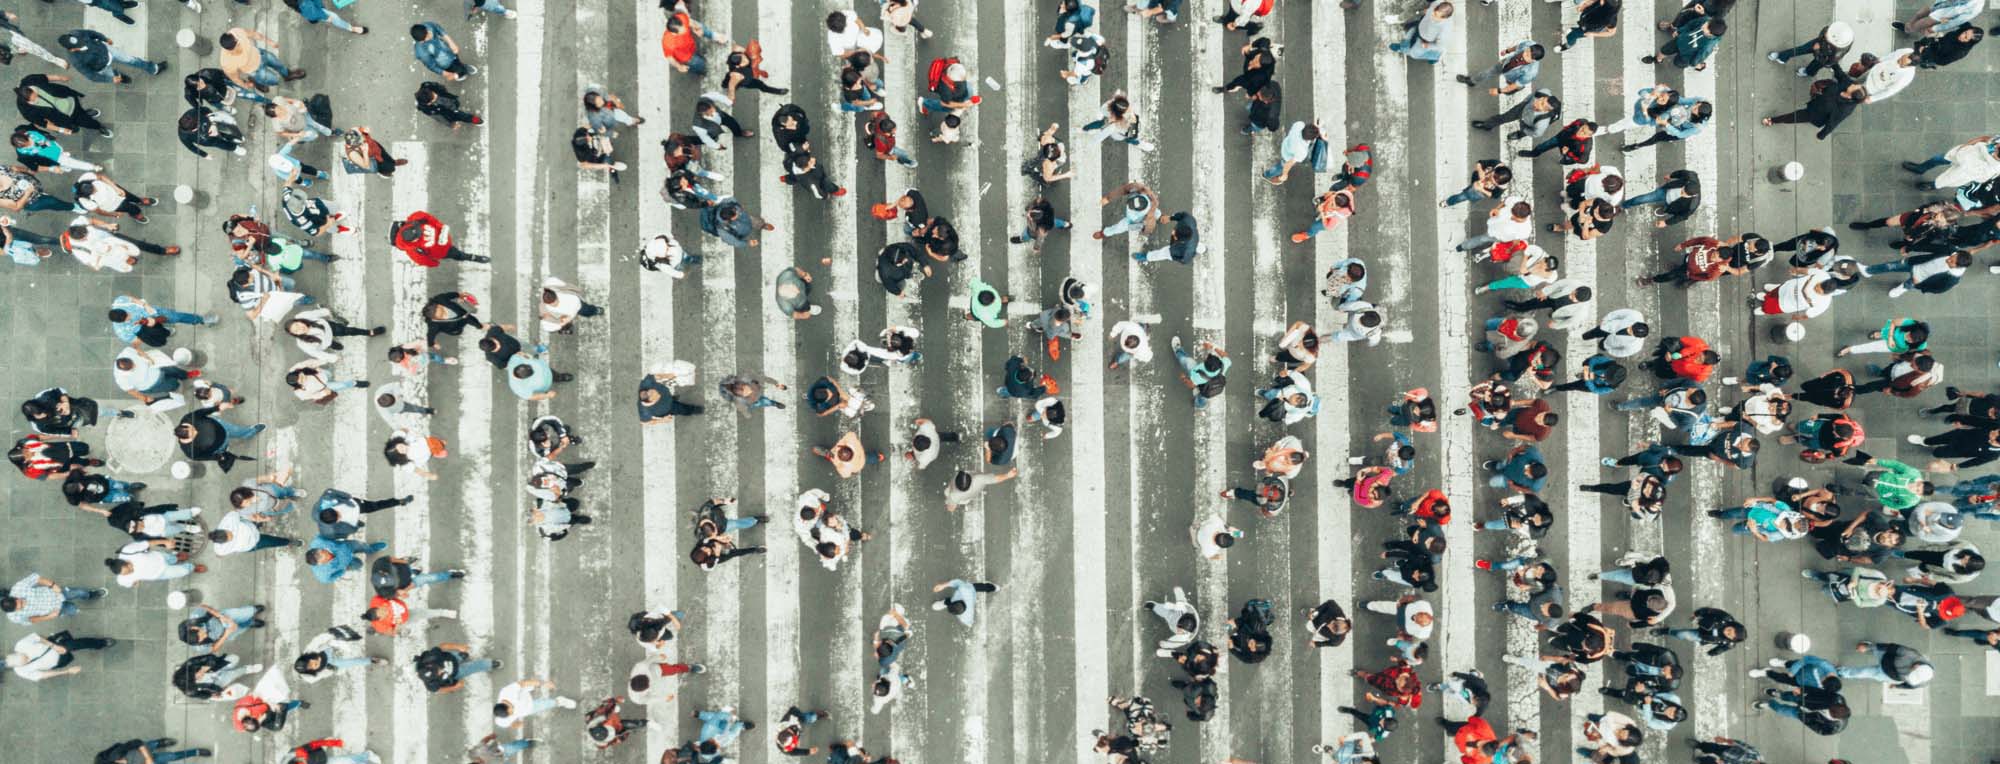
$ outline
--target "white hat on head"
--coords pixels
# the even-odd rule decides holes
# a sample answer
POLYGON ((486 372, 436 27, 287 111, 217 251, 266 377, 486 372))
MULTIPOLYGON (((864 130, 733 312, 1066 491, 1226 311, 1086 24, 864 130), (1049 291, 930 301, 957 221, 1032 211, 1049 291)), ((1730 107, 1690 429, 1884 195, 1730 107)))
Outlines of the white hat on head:
POLYGON ((1824 34, 1827 41, 1837 47, 1845 47, 1853 43, 1853 29, 1846 23, 1839 21, 1833 21, 1826 28, 1824 34))

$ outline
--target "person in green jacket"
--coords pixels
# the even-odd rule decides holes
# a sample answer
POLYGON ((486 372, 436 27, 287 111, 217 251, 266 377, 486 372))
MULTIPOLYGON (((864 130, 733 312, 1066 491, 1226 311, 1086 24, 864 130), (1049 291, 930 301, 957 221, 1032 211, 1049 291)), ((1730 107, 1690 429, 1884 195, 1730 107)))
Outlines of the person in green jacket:
POLYGON ((1882 329, 1870 334, 1868 342, 1846 346, 1837 351, 1836 355, 1842 357, 1854 354, 1875 353, 1889 353, 1896 354, 1927 349, 1929 330, 1928 323, 1907 316, 1886 321, 1882 329))
POLYGON ((992 285, 980 279, 972 278, 969 285, 968 311, 963 315, 968 320, 977 320, 989 328, 1003 328, 1006 322, 1005 305, 1012 300, 992 285))
POLYGON ((1653 64, 1665 61, 1679 68, 1691 68, 1697 71, 1707 69, 1707 62, 1727 30, 1727 25, 1719 16, 1699 15, 1684 22, 1675 31, 1674 36, 1653 55, 1646 56, 1641 59, 1644 63, 1653 64))
POLYGON ((1837 493, 1860 494, 1864 488, 1872 488, 1879 502, 1888 510, 1901 511, 1914 506, 1935 492, 1935 485, 1926 479, 1923 472, 1909 465, 1892 459, 1871 458, 1863 465, 1870 470, 1860 487, 1837 483, 1831 488, 1837 493))

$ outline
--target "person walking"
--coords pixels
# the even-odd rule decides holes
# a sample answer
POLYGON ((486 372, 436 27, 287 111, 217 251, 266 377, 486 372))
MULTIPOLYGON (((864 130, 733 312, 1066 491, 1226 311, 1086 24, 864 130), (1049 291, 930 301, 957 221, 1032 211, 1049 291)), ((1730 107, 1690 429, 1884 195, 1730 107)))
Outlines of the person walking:
POLYGON ((116 70, 119 66, 144 72, 149 75, 159 75, 166 67, 167 61, 151 62, 118 49, 103 33, 87 28, 69 31, 57 37, 57 42, 63 49, 72 69, 93 82, 115 84, 130 83, 132 78, 116 70))
POLYGON ((101 588, 88 589, 61 585, 37 573, 30 573, 9 588, 6 596, 0 598, 0 612, 4 612, 9 620, 17 624, 28 625, 43 623, 62 616, 77 615, 80 603, 103 597, 107 591, 101 588))
POLYGON ((495 726, 501 729, 519 729, 522 723, 529 717, 559 708, 572 709, 577 707, 577 701, 558 695, 554 684, 546 680, 529 678, 515 681, 500 689, 496 702, 492 708, 495 726))

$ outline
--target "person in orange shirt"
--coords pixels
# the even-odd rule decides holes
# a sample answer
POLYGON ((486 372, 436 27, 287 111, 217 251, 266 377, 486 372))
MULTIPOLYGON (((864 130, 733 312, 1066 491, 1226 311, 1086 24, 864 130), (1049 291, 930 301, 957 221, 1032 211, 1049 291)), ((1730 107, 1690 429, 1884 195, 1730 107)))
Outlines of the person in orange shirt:
POLYGON ((1439 716, 1436 720, 1445 731, 1453 736, 1453 740, 1461 755, 1460 764, 1491 764, 1498 745, 1497 735, 1490 723, 1476 715, 1462 722, 1455 722, 1439 716))
POLYGON ((703 24, 693 19, 686 12, 676 12, 669 17, 662 41, 663 53, 673 67, 683 73, 690 73, 699 77, 705 74, 708 61, 700 51, 700 42, 704 40, 710 43, 730 44, 703 24))
POLYGON ((1686 379, 1698 383, 1706 383, 1714 373, 1721 356, 1699 337, 1685 336, 1668 338, 1660 347, 1656 355, 1655 373, 1662 377, 1686 379))
POLYGON ((457 619, 458 614, 455 610, 412 607, 399 597, 385 597, 378 595, 371 598, 369 606, 361 615, 362 620, 367 621, 375 632, 392 636, 398 634, 402 626, 413 621, 418 623, 435 618, 457 619))
POLYGON ((277 56, 278 44, 272 39, 253 30, 234 26, 218 37, 218 52, 220 68, 242 97, 260 104, 272 103, 259 91, 265 91, 282 81, 292 81, 304 78, 308 74, 305 69, 293 69, 285 65, 277 56))

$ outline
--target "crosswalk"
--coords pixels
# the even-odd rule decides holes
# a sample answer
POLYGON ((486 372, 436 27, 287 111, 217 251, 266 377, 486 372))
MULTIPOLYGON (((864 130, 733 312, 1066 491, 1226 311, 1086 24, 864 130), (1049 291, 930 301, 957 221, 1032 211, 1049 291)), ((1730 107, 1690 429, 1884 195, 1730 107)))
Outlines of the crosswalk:
MULTIPOLYGON (((1137 604, 1187 586, 1213 643, 1247 598, 1273 600, 1279 648, 1263 665, 1225 664, 1215 719, 1179 725, 1166 761, 1299 761, 1352 727, 1335 709, 1360 697, 1349 670, 1384 666, 1391 627, 1358 606, 1396 591, 1367 577, 1400 521, 1354 507, 1337 487, 1403 390, 1428 386, 1448 412, 1491 361, 1471 348, 1494 302, 1470 294, 1490 269, 1449 250, 1485 222, 1481 206, 1434 210, 1479 158, 1503 158, 1545 222, 1555 219, 1561 178, 1552 161, 1513 158, 1517 145, 1466 127, 1496 100, 1452 81, 1523 37, 1553 46, 1574 10, 1544 3, 1463 4, 1447 55, 1434 66, 1386 50, 1401 28, 1329 1, 1285 1, 1265 33, 1282 45, 1283 124, 1318 117, 1334 150, 1365 141, 1376 149, 1376 179, 1359 190, 1359 216, 1306 244, 1290 243, 1324 177, 1265 184, 1278 136, 1240 137, 1241 96, 1208 91, 1235 73, 1243 36, 1210 23, 1222 0, 1189 0, 1180 24, 1162 28, 1103 4, 1096 22, 1112 48, 1109 72, 1072 88, 1055 75, 1063 55, 1040 45, 1052 3, 930 2, 918 11, 934 39, 887 33, 886 100, 919 169, 874 160, 852 115, 839 112, 820 20, 849 0, 790 6, 743 0, 703 6, 701 19, 740 43, 758 39, 782 97, 744 91, 730 110, 756 134, 705 157, 726 191, 776 227, 754 248, 731 252, 662 199, 661 139, 686 130, 695 96, 716 89, 725 49, 710 47, 711 76, 698 82, 660 62, 664 18, 649 4, 523 5, 520 18, 442 19, 483 72, 453 87, 491 123, 452 131, 406 108, 418 76, 394 34, 324 43, 283 7, 235 10, 297 52, 345 120, 370 125, 409 164, 392 179, 339 174, 327 190, 358 230, 331 245, 344 259, 304 283, 355 325, 387 324, 398 343, 423 336, 417 309, 432 293, 459 289, 579 378, 551 402, 518 402, 466 336, 446 350, 464 360, 402 381, 409 395, 440 412, 419 426, 451 443, 433 483, 375 457, 388 431, 359 390, 322 411, 297 409, 271 377, 290 363, 289 347, 260 347, 249 365, 233 350, 273 340, 238 323, 195 337, 274 425, 260 469, 295 464, 309 497, 325 486, 418 499, 369 523, 365 534, 432 568, 466 567, 470 577, 414 595, 461 615, 368 647, 391 661, 302 691, 313 704, 283 735, 253 741, 228 730, 224 710, 167 700, 164 729, 251 761, 324 733, 397 762, 451 761, 489 731, 493 691, 518 678, 546 678, 587 706, 617 693, 639 650, 622 630, 628 613, 674 607, 691 613, 673 655, 709 668, 639 714, 655 721, 635 742, 601 755, 582 739, 573 713, 531 720, 532 761, 653 761, 693 733, 690 711, 728 705, 761 724, 739 744, 743 762, 779 761, 766 734, 788 706, 832 710, 810 742, 847 738, 904 761, 1100 761, 1088 733, 1111 722, 1105 696, 1142 693, 1173 710, 1177 669, 1151 653, 1159 624, 1137 604), (1406 342, 1322 346, 1313 384, 1326 403, 1318 417, 1284 429, 1257 419, 1249 391, 1267 382, 1277 326, 1337 318, 1316 289, 1329 265, 1352 255, 1371 264, 1371 295, 1406 342), (525 524, 525 432, 540 415, 560 415, 587 440, 569 459, 598 461, 580 496, 596 522, 553 544, 525 524), (909 186, 957 226, 967 255, 897 300, 872 287, 874 253, 905 234, 867 211, 909 186), (1165 212, 1192 211, 1209 250, 1190 265, 1133 262, 1144 237, 1098 242, 1099 197, 1129 178, 1158 188, 1165 212), (1077 174, 1048 193, 1072 225, 1041 248, 1008 244, 1034 185, 1017 171, 1040 129, 1058 122, 1077 174), (622 181, 576 168, 564 150, 584 84, 604 83, 647 121, 617 139, 622 181), (1215 495, 1284 433, 1301 435, 1312 455, 1287 512, 1267 521, 1215 495), (714 495, 773 522, 746 534, 770 551, 704 572, 686 563, 688 510, 714 495), (958 56, 984 84, 961 145, 934 144, 916 108, 925 63, 958 56), (873 538, 833 572, 816 566, 786 527, 797 495, 817 487, 873 538), (792 101, 812 115, 814 153, 848 195, 823 201, 777 180, 782 164, 764 135, 772 109, 792 101), (983 430, 1007 420, 1022 428, 1021 476, 955 513, 943 512, 942 485, 956 469, 978 470, 983 430), (868 714, 874 620, 895 602, 918 624, 905 663, 917 686, 879 715, 868 714), (420 208, 446 218, 464 247, 495 262, 418 269, 384 246, 389 224, 420 208), (1005 359, 1017 354, 1057 377, 1071 419, 1061 437, 1043 442, 1025 403, 989 395, 1005 359), (693 362, 704 415, 643 428, 631 416, 633 383, 675 361, 693 362), (427 696, 409 668, 412 656, 438 641, 463 641, 507 666, 450 697, 427 696), (1053 363, 1024 322, 1067 275, 1092 285, 1092 318, 1053 363), (848 377, 832 370, 838 348, 892 324, 920 329, 925 362, 848 377), (1230 394, 1196 414, 1166 344, 1175 335, 1232 352, 1230 394), (539 331, 534 294, 547 275, 577 283, 606 312, 564 336, 539 331), (860 421, 813 417, 796 396, 823 373, 858 384, 879 406, 860 421), (715 379, 742 370, 789 384, 788 408, 740 417, 714 394, 715 379), (1114 89, 1128 93, 1152 151, 1095 141, 1079 131, 1114 89), (928 608, 931 585, 954 577, 998 582, 971 630, 928 608), (1305 647, 1295 613, 1330 596, 1357 618, 1355 638, 1340 648, 1305 647), (987 330, 946 306, 975 277, 1003 286, 1017 306, 1005 330, 987 330), (804 449, 851 430, 891 460, 844 481, 804 449), (630 251, 646 237, 670 232, 705 260, 683 281, 639 269, 630 251), (770 307, 770 278, 793 265, 810 272, 824 315, 797 322, 770 307), (1142 319, 1158 351, 1153 363, 1105 371, 1104 326, 1142 319), (1203 513, 1222 513, 1248 533, 1220 564, 1191 555, 1185 529, 1203 513), (966 436, 923 472, 896 457, 919 416, 966 436)), ((1510 542, 1470 529, 1500 498, 1477 467, 1505 447, 1463 417, 1446 417, 1440 434, 1419 436, 1420 466, 1397 485, 1399 498, 1442 487, 1456 511, 1439 592, 1440 632, 1423 678, 1476 666, 1494 681, 1494 723, 1541 730, 1527 750, 1554 761, 1579 744, 1582 718, 1607 706, 1593 690, 1555 704, 1498 657, 1536 649, 1526 622, 1487 609, 1504 594, 1471 561, 1502 556, 1510 542)), ((1573 487, 1550 490, 1560 524, 1542 548, 1563 569, 1572 610, 1604 596, 1582 578, 1628 549, 1672 554, 1683 605, 1747 606, 1724 571, 1734 560, 1717 526, 1687 517, 1740 492, 1742 480, 1702 462, 1667 520, 1636 524, 1573 487)), ((1732 365, 1751 350, 1718 288, 1671 292, 1626 287, 1671 241, 1635 214, 1599 242, 1540 234, 1605 310, 1631 304, 1663 331, 1715 338, 1732 365)), ((1616 120, 1634 90, 1662 78, 1709 100, 1738 58, 1690 73, 1637 63, 1654 46, 1652 6, 1626 7, 1622 33, 1546 59, 1540 85, 1560 88, 1567 116, 1616 120)), ((364 582, 319 586, 291 560, 227 560, 207 596, 277 603, 274 627, 242 640, 246 658, 284 666, 302 643, 364 607, 364 582)), ((1603 397, 1570 394, 1558 402, 1563 427, 1545 448, 1563 487, 1599 481, 1598 459, 1657 434, 1653 424, 1600 416, 1603 397)), ((273 211, 279 189, 251 162, 181 160, 179 171, 213 185, 217 202, 174 223, 179 238, 213 250, 215 218, 253 202, 273 211)), ((1754 116, 1720 100, 1723 123, 1691 140, 1619 155, 1613 138, 1596 146, 1640 191, 1681 165, 1723 188, 1717 134, 1754 116)), ((1739 652, 1688 660, 1696 737, 1743 731, 1739 652)), ((216 305, 225 257, 184 261, 155 287, 175 304, 216 305)), ((1381 746, 1384 762, 1434 761, 1450 751, 1423 712, 1381 746)), ((159 51, 182 24, 207 34, 240 22, 162 5, 131 32, 159 51)), ((388 381, 379 344, 354 339, 339 375, 388 381)), ((343 15, 386 31, 417 20, 412 9, 360 5, 343 15)), ((216 504, 226 478, 211 476, 178 489, 193 503, 216 504)), ((1732 216, 1710 205, 1685 229, 1711 233, 1732 216)), ((1648 761, 1685 756, 1664 734, 1648 745, 1648 761)), ((1574 331, 1562 349, 1573 365, 1593 351, 1574 331)))

